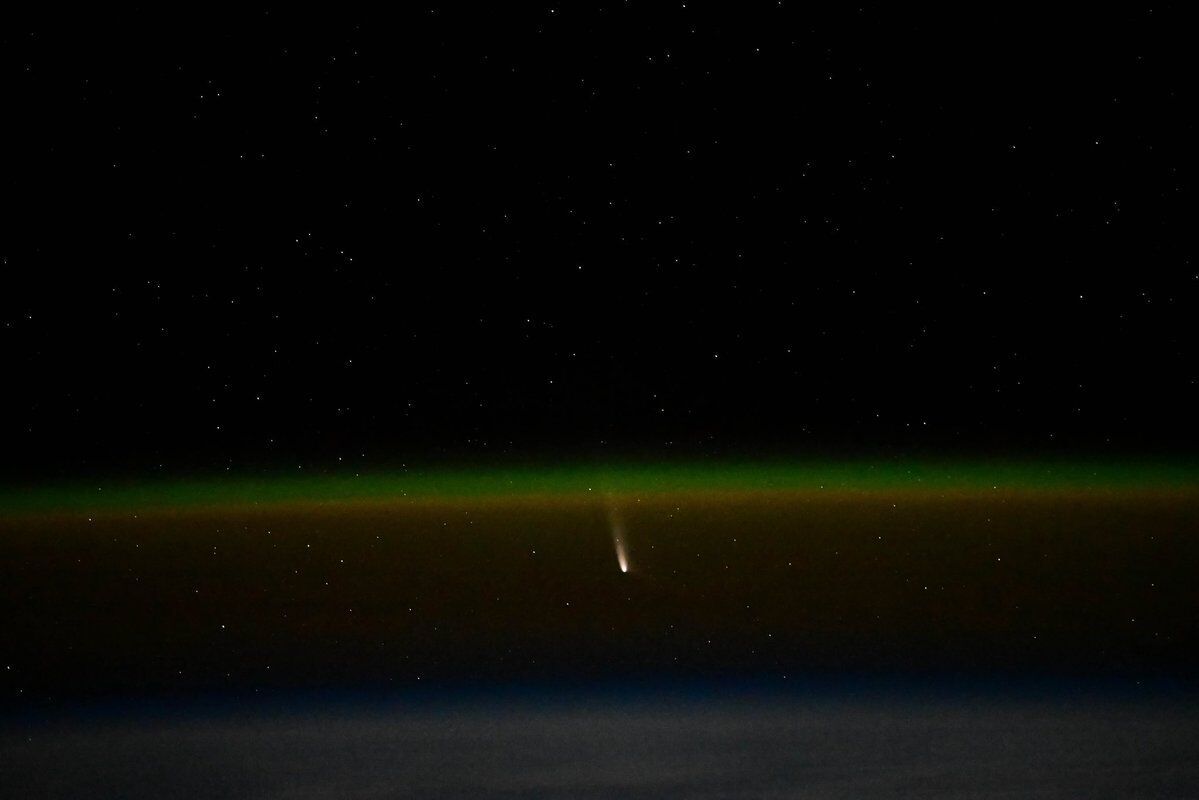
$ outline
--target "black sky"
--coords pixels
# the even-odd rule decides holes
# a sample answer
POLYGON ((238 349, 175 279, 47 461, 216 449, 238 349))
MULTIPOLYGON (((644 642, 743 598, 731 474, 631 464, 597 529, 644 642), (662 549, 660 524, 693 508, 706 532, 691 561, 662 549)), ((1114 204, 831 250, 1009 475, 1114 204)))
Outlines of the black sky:
POLYGON ((259 9, 171 16, 152 11, 7 21, 0 41, 6 124, 0 307, 0 440, 7 474, 56 476, 99 472, 386 464, 407 459, 598 455, 627 450, 662 455, 938 450, 1107 453, 1189 451, 1197 444, 1199 267, 1194 260, 1195 96, 1189 18, 1171 5, 1051 16, 1002 8, 972 17, 869 7, 826 18, 792 2, 736 6, 636 3, 527 8, 419 7, 384 15, 301 15, 259 9))

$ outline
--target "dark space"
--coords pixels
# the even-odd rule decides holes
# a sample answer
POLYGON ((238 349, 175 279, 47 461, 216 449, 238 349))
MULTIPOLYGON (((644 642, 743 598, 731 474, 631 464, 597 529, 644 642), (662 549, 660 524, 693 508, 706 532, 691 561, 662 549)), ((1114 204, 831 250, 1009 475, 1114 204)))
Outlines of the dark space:
POLYGON ((1182 7, 936 13, 865 6, 825 17, 796 2, 714 6, 629 3, 536 8, 414 7, 384 15, 296 14, 283 9, 173 14, 152 9, 11 20, 2 34, 10 152, 5 177, 0 344, 7 364, 0 439, 14 477, 266 468, 525 455, 600 457, 614 449, 656 455, 895 449, 1129 452, 1193 451, 1199 386, 1194 325, 1199 279, 1190 230, 1195 205, 1190 32, 1182 7))

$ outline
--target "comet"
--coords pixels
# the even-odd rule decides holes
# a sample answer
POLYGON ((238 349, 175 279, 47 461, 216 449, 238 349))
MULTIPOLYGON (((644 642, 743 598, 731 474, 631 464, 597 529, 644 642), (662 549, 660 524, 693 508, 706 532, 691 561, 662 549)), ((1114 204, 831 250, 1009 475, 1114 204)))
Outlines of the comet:
POLYGON ((628 553, 625 538, 625 529, 623 520, 618 510, 612 508, 609 513, 610 528, 617 560, 621 573, 628 573, 629 569, 628 553))

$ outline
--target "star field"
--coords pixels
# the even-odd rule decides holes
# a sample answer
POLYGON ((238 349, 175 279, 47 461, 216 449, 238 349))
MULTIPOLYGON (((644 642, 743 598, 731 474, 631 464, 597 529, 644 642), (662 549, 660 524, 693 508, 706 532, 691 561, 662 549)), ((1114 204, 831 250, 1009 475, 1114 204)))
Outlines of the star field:
POLYGON ((426 6, 382 18, 309 19, 256 9, 232 19, 97 14, 60 27, 27 20, 6 30, 4 71, 17 160, 7 179, 0 338, 8 369, 0 438, 26 469, 49 473, 250 469, 263 464, 372 466, 412 457, 463 457, 545 451, 687 453, 863 447, 1133 451, 1192 443, 1199 377, 1192 326, 1199 286, 1190 230, 1195 164, 1185 117, 1195 97, 1175 46, 1184 27, 1175 8, 1043 17, 1034 29, 999 14, 964 18, 951 36, 937 19, 865 7, 826 17, 788 3, 764 4, 733 20, 685 3, 661 11, 637 4, 535 8, 514 14, 426 6))

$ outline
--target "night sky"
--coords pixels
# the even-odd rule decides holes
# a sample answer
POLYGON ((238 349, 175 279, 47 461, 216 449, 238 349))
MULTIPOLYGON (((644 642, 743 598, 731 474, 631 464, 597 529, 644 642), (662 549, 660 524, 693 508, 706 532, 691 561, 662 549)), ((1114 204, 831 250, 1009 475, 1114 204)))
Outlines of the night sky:
POLYGON ((1092 9, 1085 15, 937 15, 868 7, 825 18, 794 2, 728 9, 628 3, 507 10, 423 6, 385 16, 297 16, 276 9, 169 16, 153 10, 13 21, 2 32, 8 158, 3 180, 0 437, 6 475, 20 478, 384 466, 413 461, 594 458, 627 451, 656 457, 889 451, 1066 453, 1189 452, 1197 442, 1199 265, 1194 262, 1195 157, 1188 27, 1177 8, 1092 9))
POLYGON ((1193 21, 1183 5, 938 11, 853 6, 829 15, 783 2, 408 6, 382 11, 97 9, 0 21, 0 94, 5 146, 0 202, 0 786, 21 797, 1081 797, 1194 797, 1199 775, 1199 286, 1193 21))

